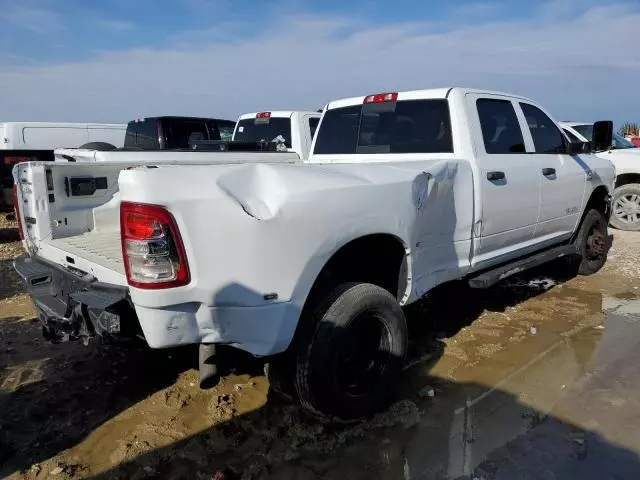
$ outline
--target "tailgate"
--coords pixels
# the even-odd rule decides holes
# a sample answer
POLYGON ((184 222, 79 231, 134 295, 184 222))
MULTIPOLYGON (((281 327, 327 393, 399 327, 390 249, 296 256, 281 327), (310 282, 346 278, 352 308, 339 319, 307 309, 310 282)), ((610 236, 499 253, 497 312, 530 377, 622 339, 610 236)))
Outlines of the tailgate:
POLYGON ((19 217, 25 237, 24 246, 30 253, 62 267, 90 274, 103 282, 126 286, 120 246, 118 176, 122 165, 29 162, 17 165, 14 169, 19 209, 19 217))

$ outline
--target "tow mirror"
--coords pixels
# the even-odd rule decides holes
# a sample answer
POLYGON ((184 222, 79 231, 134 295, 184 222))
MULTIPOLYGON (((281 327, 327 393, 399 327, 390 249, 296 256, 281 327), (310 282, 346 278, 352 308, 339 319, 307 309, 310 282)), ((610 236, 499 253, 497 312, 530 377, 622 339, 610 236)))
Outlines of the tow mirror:
POLYGON ((596 121, 593 126, 593 134, 592 139, 593 151, 597 152, 610 150, 613 138, 613 121, 596 121))

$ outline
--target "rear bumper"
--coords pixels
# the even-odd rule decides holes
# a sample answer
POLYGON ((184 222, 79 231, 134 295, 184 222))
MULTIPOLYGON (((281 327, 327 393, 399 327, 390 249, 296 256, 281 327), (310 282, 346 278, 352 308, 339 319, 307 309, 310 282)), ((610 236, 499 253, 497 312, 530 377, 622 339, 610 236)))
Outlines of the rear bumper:
POLYGON ((39 319, 43 325, 45 336, 53 341, 59 341, 96 335, 109 336, 134 336, 138 328, 128 295, 128 289, 99 282, 92 276, 81 272, 73 272, 36 257, 21 255, 14 260, 14 268, 23 280, 37 310, 39 319))
POLYGON ((160 308, 149 308, 136 305, 136 312, 146 340, 153 349, 195 343, 228 344, 257 356, 266 356, 284 351, 289 345, 293 336, 299 315, 299 309, 289 302, 282 302, 264 306, 252 307, 243 306, 213 307, 198 303, 188 303, 160 308))
POLYGON ((142 333, 151 348, 164 348, 197 343, 229 344, 257 356, 265 356, 285 351, 293 336, 301 309, 288 301, 255 307, 239 306, 207 306, 198 302, 193 302, 152 308, 133 304, 130 298, 128 288, 99 282, 92 276, 73 272, 36 257, 22 255, 15 259, 14 268, 23 279, 36 308, 46 336, 51 340, 58 341, 94 336, 127 337, 142 333))

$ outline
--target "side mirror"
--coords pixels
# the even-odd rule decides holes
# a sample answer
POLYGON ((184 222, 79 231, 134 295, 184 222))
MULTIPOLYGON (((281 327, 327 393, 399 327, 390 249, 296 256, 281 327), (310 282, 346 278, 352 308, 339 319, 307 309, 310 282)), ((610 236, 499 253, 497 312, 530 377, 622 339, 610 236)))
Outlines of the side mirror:
POLYGON ((593 126, 593 133, 592 140, 593 150, 596 152, 609 150, 611 148, 613 137, 613 121, 596 121, 593 126))
POLYGON ((567 148, 567 154, 572 155, 589 153, 592 151, 592 147, 591 142, 569 142, 567 148))

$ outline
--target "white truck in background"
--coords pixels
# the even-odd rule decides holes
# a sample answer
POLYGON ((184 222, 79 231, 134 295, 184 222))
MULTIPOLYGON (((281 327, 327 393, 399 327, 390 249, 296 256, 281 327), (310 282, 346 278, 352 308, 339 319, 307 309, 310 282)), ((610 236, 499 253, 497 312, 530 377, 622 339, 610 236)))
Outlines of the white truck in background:
POLYGON ((54 161, 53 150, 57 148, 68 147, 72 148, 79 147, 90 142, 108 142, 120 147, 124 144, 126 125, 116 124, 39 122, 0 122, 0 204, 11 205, 11 192, 13 181, 11 170, 14 164, 23 161, 54 161))
MULTIPOLYGON (((612 203, 612 213, 610 224, 617 229, 631 231, 640 231, 640 148, 619 134, 613 133, 611 148, 597 154, 601 157, 608 159, 614 165, 616 172, 616 180, 612 203)), ((593 133, 593 124, 582 122, 560 122, 560 126, 572 141, 591 141, 593 133)))
MULTIPOLYGON (((437 285, 466 277, 473 288, 485 288, 508 276, 559 257, 574 258, 578 274, 595 274, 605 263, 610 240, 607 229, 615 171, 610 162, 584 152, 585 143, 569 143, 552 118, 533 101, 516 95, 460 88, 374 94, 331 102, 326 106, 312 144, 312 153, 306 162, 258 162, 220 163, 204 160, 190 164, 158 160, 142 164, 121 162, 23 163, 14 167, 16 209, 27 253, 14 261, 15 268, 24 280, 39 313, 45 335, 55 341, 101 336, 143 336, 152 349, 200 343, 202 384, 217 380, 211 358, 216 345, 227 344, 268 359, 271 388, 297 398, 307 410, 323 417, 350 420, 370 415, 389 404, 401 374, 408 334, 402 307, 416 301, 437 285)), ((596 122, 592 146, 605 150, 611 143, 612 122, 596 122)))
MULTIPOLYGON (((105 162, 118 162, 122 161, 139 163, 154 162, 158 160, 182 162, 209 160, 218 163, 233 163, 247 161, 272 161, 275 157, 289 161, 304 160, 308 158, 314 133, 322 113, 307 111, 271 111, 269 112, 257 112, 241 115, 236 123, 230 143, 223 140, 211 140, 205 138, 201 130, 203 123, 192 122, 194 131, 183 131, 188 127, 183 126, 181 136, 184 140, 180 144, 186 148, 163 149, 156 147, 148 149, 143 146, 150 142, 140 143, 143 147, 132 149, 136 144, 129 134, 130 141, 121 149, 98 150, 94 149, 59 149, 54 152, 56 161, 105 162), (259 151, 259 142, 280 144, 276 154, 259 151), (245 145, 235 145, 234 141, 245 145)), ((162 145, 167 142, 160 142, 156 144, 162 145)))

